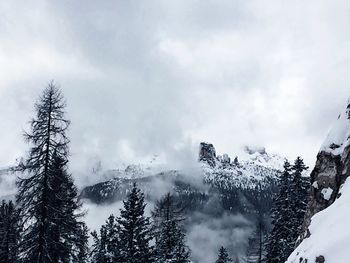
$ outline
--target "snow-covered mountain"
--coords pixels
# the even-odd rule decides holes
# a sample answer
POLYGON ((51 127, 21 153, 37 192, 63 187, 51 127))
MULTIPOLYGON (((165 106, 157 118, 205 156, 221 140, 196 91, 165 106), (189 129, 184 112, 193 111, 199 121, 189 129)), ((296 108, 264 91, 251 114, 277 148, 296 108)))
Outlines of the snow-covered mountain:
POLYGON ((304 232, 300 238, 302 242, 298 246, 288 259, 287 263, 308 263, 315 262, 320 263, 327 262, 346 263, 350 262, 348 249, 350 246, 350 232, 348 224, 350 213, 350 150, 350 99, 345 108, 339 116, 333 128, 327 137, 318 154, 315 167, 311 174, 312 186, 310 201, 307 212, 304 224, 304 232))
MULTIPOLYGON (((215 240, 221 240, 222 244, 230 249, 230 254, 245 261, 247 245, 254 247, 259 240, 254 233, 258 218, 264 221, 264 231, 268 232, 270 225, 270 212, 273 195, 277 189, 276 185, 284 159, 276 155, 268 154, 264 148, 246 147, 246 151, 243 157, 231 159, 227 154, 217 155, 214 145, 208 143, 200 143, 198 161, 195 166, 189 170, 159 170, 147 165, 147 171, 143 172, 142 165, 133 166, 131 176, 128 166, 110 173, 114 178, 86 187, 82 190, 81 195, 88 207, 94 207, 87 216, 92 217, 98 217, 104 207, 110 207, 117 206, 119 202, 125 198, 132 184, 137 183, 138 187, 145 193, 146 201, 152 208, 152 203, 168 192, 172 192, 184 208, 186 215, 186 229, 194 258, 200 258, 201 251, 200 247, 215 240)), ((216 255, 216 249, 208 248, 214 259, 216 255)), ((249 255, 255 255, 253 249, 249 255)))
POLYGON ((275 154, 271 155, 266 152, 265 148, 261 148, 245 147, 245 160, 240 161, 237 156, 232 162, 230 157, 226 154, 222 156, 216 156, 216 152, 214 146, 208 143, 200 143, 200 150, 199 159, 201 162, 205 182, 214 185, 226 188, 233 188, 235 187, 243 189, 253 189, 259 186, 259 187, 264 188, 270 185, 272 181, 275 181, 282 170, 285 159, 275 154))
MULTIPOLYGON (((202 178, 191 178, 191 174, 186 171, 174 170, 165 170, 161 171, 158 166, 154 167, 147 165, 132 165, 128 166, 124 169, 117 169, 108 171, 110 179, 92 186, 84 188, 82 192, 82 197, 95 200, 99 202, 107 201, 108 202, 115 198, 120 198, 120 192, 132 182, 140 182, 145 193, 157 191, 150 186, 145 187, 144 184, 151 185, 152 179, 167 181, 167 185, 176 182, 183 181, 192 185, 195 179, 194 185, 202 184, 206 186, 228 190, 237 189, 243 190, 256 189, 266 189, 274 186, 282 168, 285 159, 277 155, 271 155, 266 152, 264 148, 258 148, 246 147, 245 160, 239 160, 237 157, 232 160, 227 154, 220 155, 216 155, 215 147, 211 144, 202 142, 199 148, 199 158, 198 167, 202 178)), ((163 191, 159 188, 158 191, 163 191)))

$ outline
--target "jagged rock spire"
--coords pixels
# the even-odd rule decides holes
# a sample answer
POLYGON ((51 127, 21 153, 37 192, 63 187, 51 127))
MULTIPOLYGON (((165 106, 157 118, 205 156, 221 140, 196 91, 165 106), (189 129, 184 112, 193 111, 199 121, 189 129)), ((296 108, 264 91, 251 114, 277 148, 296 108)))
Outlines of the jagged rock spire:
POLYGON ((210 166, 215 167, 216 153, 215 146, 214 148, 213 144, 202 142, 200 143, 199 152, 199 161, 203 161, 207 162, 210 166))

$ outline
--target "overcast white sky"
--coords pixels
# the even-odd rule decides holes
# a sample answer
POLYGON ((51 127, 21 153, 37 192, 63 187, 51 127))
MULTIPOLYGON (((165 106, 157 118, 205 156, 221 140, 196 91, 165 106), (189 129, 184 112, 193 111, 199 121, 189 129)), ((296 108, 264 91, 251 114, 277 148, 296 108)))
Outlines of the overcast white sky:
POLYGON ((0 1, 0 166, 11 164, 27 149, 20 134, 33 114, 33 104, 41 91, 52 78, 60 84, 68 103, 67 111, 72 122, 71 131, 72 168, 87 165, 96 157, 110 167, 121 161, 130 162, 146 159, 153 154, 160 154, 169 159, 185 159, 202 140, 214 143, 218 151, 234 155, 244 144, 265 145, 268 150, 293 158, 300 154, 312 163, 318 150, 332 123, 350 95, 350 1, 294 0, 220 1, 216 0, 132 1, 0 1))

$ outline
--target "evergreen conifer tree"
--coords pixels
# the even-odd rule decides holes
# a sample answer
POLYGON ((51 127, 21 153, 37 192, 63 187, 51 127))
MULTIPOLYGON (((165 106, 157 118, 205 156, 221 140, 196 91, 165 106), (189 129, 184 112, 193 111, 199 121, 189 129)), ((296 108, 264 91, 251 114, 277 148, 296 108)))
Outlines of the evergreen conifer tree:
POLYGON ((144 195, 138 187, 134 184, 128 196, 126 201, 123 201, 124 207, 120 211, 120 217, 116 220, 120 228, 119 231, 120 251, 121 261, 124 263, 145 263, 154 262, 153 255, 153 247, 149 244, 152 238, 150 224, 150 218, 144 215, 145 206, 144 195))
POLYGON ((266 232, 264 219, 261 211, 259 211, 259 213, 256 224, 255 230, 252 235, 248 241, 247 258, 247 262, 262 263, 264 259, 266 256, 265 232, 266 232))
POLYGON ((95 230, 91 234, 93 238, 93 243, 92 247, 91 256, 92 262, 97 263, 109 263, 109 259, 107 254, 106 241, 107 240, 106 233, 106 229, 104 225, 100 228, 100 232, 99 236, 95 230))
POLYGON ((157 202, 154 210, 152 214, 154 220, 154 224, 156 244, 156 262, 161 262, 184 263, 190 262, 190 252, 189 248, 185 245, 185 234, 181 223, 184 219, 183 214, 183 210, 180 206, 175 200, 174 196, 169 193, 168 192, 161 200, 157 202))
POLYGON ((233 262, 233 261, 229 256, 228 252, 227 251, 225 247, 224 249, 223 245, 219 250, 218 259, 214 262, 217 263, 226 263, 233 262))
POLYGON ((20 216, 25 227, 21 236, 20 249, 20 258, 27 263, 68 262, 75 256, 77 245, 77 236, 79 236, 81 223, 79 219, 82 215, 76 212, 80 207, 77 190, 71 177, 67 172, 68 154, 68 145, 69 141, 66 134, 70 122, 65 117, 65 103, 59 89, 51 82, 45 90, 35 106, 36 116, 31 122, 31 132, 25 134, 25 138, 29 142, 31 147, 26 160, 21 167, 24 174, 17 182, 18 188, 17 201, 20 207, 20 216))
POLYGON ((100 232, 100 236, 98 236, 96 232, 93 232, 92 235, 94 239, 93 250, 93 259, 97 262, 104 262, 109 263, 122 262, 122 259, 120 255, 120 247, 119 232, 120 228, 118 224, 114 215, 110 215, 105 224, 101 227, 100 232))
POLYGON ((108 262, 120 262, 121 259, 120 254, 120 246, 119 233, 119 229, 120 229, 117 223, 116 219, 114 215, 111 215, 108 219, 105 225, 106 233, 106 250, 107 256, 109 260, 108 262))
POLYGON ((89 247, 89 232, 88 227, 84 224, 86 223, 81 223, 79 236, 78 234, 77 238, 76 247, 76 252, 73 259, 73 262, 82 263, 87 263, 89 259, 90 252, 89 247))
POLYGON ((15 207, 12 201, 6 202, 2 201, 0 208, 0 263, 14 263, 18 262, 18 250, 17 248, 19 240, 20 224, 18 217, 18 211, 15 207))
POLYGON ((267 242, 267 255, 266 259, 268 263, 275 263, 284 262, 292 251, 293 247, 293 230, 291 227, 291 220, 293 217, 293 212, 290 206, 291 200, 291 188, 290 184, 291 180, 291 165, 287 160, 284 164, 284 170, 280 178, 279 186, 279 190, 274 200, 272 212, 272 223, 273 227, 267 242))
POLYGON ((272 222, 273 226, 267 245, 267 262, 272 263, 285 262, 293 250, 297 239, 300 232, 300 228, 303 222, 308 198, 308 190, 310 186, 309 179, 301 174, 307 169, 301 157, 297 157, 292 167, 287 161, 284 166, 284 171, 280 179, 279 191, 274 201, 272 212, 272 222))
POLYGON ((293 177, 291 184, 291 200, 290 205, 292 210, 291 225, 290 227, 293 229, 293 233, 292 237, 293 241, 293 247, 300 233, 302 225, 306 211, 308 200, 310 184, 310 178, 302 176, 303 172, 309 168, 305 165, 301 157, 297 157, 292 167, 292 171, 293 177))

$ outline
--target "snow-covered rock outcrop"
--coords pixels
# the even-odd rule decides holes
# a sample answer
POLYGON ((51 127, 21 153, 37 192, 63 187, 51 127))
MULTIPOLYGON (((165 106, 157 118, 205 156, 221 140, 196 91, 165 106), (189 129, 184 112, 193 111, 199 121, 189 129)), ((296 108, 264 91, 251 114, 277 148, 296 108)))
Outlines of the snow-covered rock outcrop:
POLYGON ((315 167, 311 174, 312 186, 310 200, 303 227, 304 231, 299 241, 302 241, 296 249, 290 256, 287 263, 300 263, 327 262, 346 263, 350 262, 348 248, 350 245, 350 232, 348 224, 350 213, 350 179, 347 179, 350 175, 350 99, 344 110, 339 116, 333 128, 322 146, 318 154, 315 167))
MULTIPOLYGON (((198 167, 196 171, 196 175, 192 175, 191 172, 179 170, 166 170, 154 169, 150 166, 146 171, 143 165, 137 165, 129 166, 125 169, 116 169, 111 171, 109 175, 110 179, 101 182, 97 184, 86 187, 82 190, 82 197, 88 199, 92 197, 100 202, 114 200, 115 196, 119 197, 120 187, 130 181, 137 181, 144 185, 148 181, 152 181, 153 177, 161 180, 182 182, 194 186, 199 184, 203 187, 208 188, 235 191, 249 190, 258 191, 267 191, 271 194, 275 188, 278 178, 281 173, 285 159, 275 154, 268 154, 264 148, 246 147, 246 154, 242 160, 237 157, 232 160, 227 154, 217 155, 214 145, 210 143, 201 142, 199 146, 198 167)), ((157 191, 154 189, 142 189, 148 191, 157 191)))
POLYGON ((209 184, 227 189, 237 188, 244 189, 254 189, 257 187, 264 189, 266 187, 270 187, 272 183, 276 182, 282 170, 285 159, 275 154, 268 154, 264 147, 245 147, 245 153, 243 160, 239 160, 236 156, 232 162, 230 157, 226 154, 216 156, 214 145, 206 143, 201 143, 199 160, 200 160, 204 175, 204 181, 209 184))

